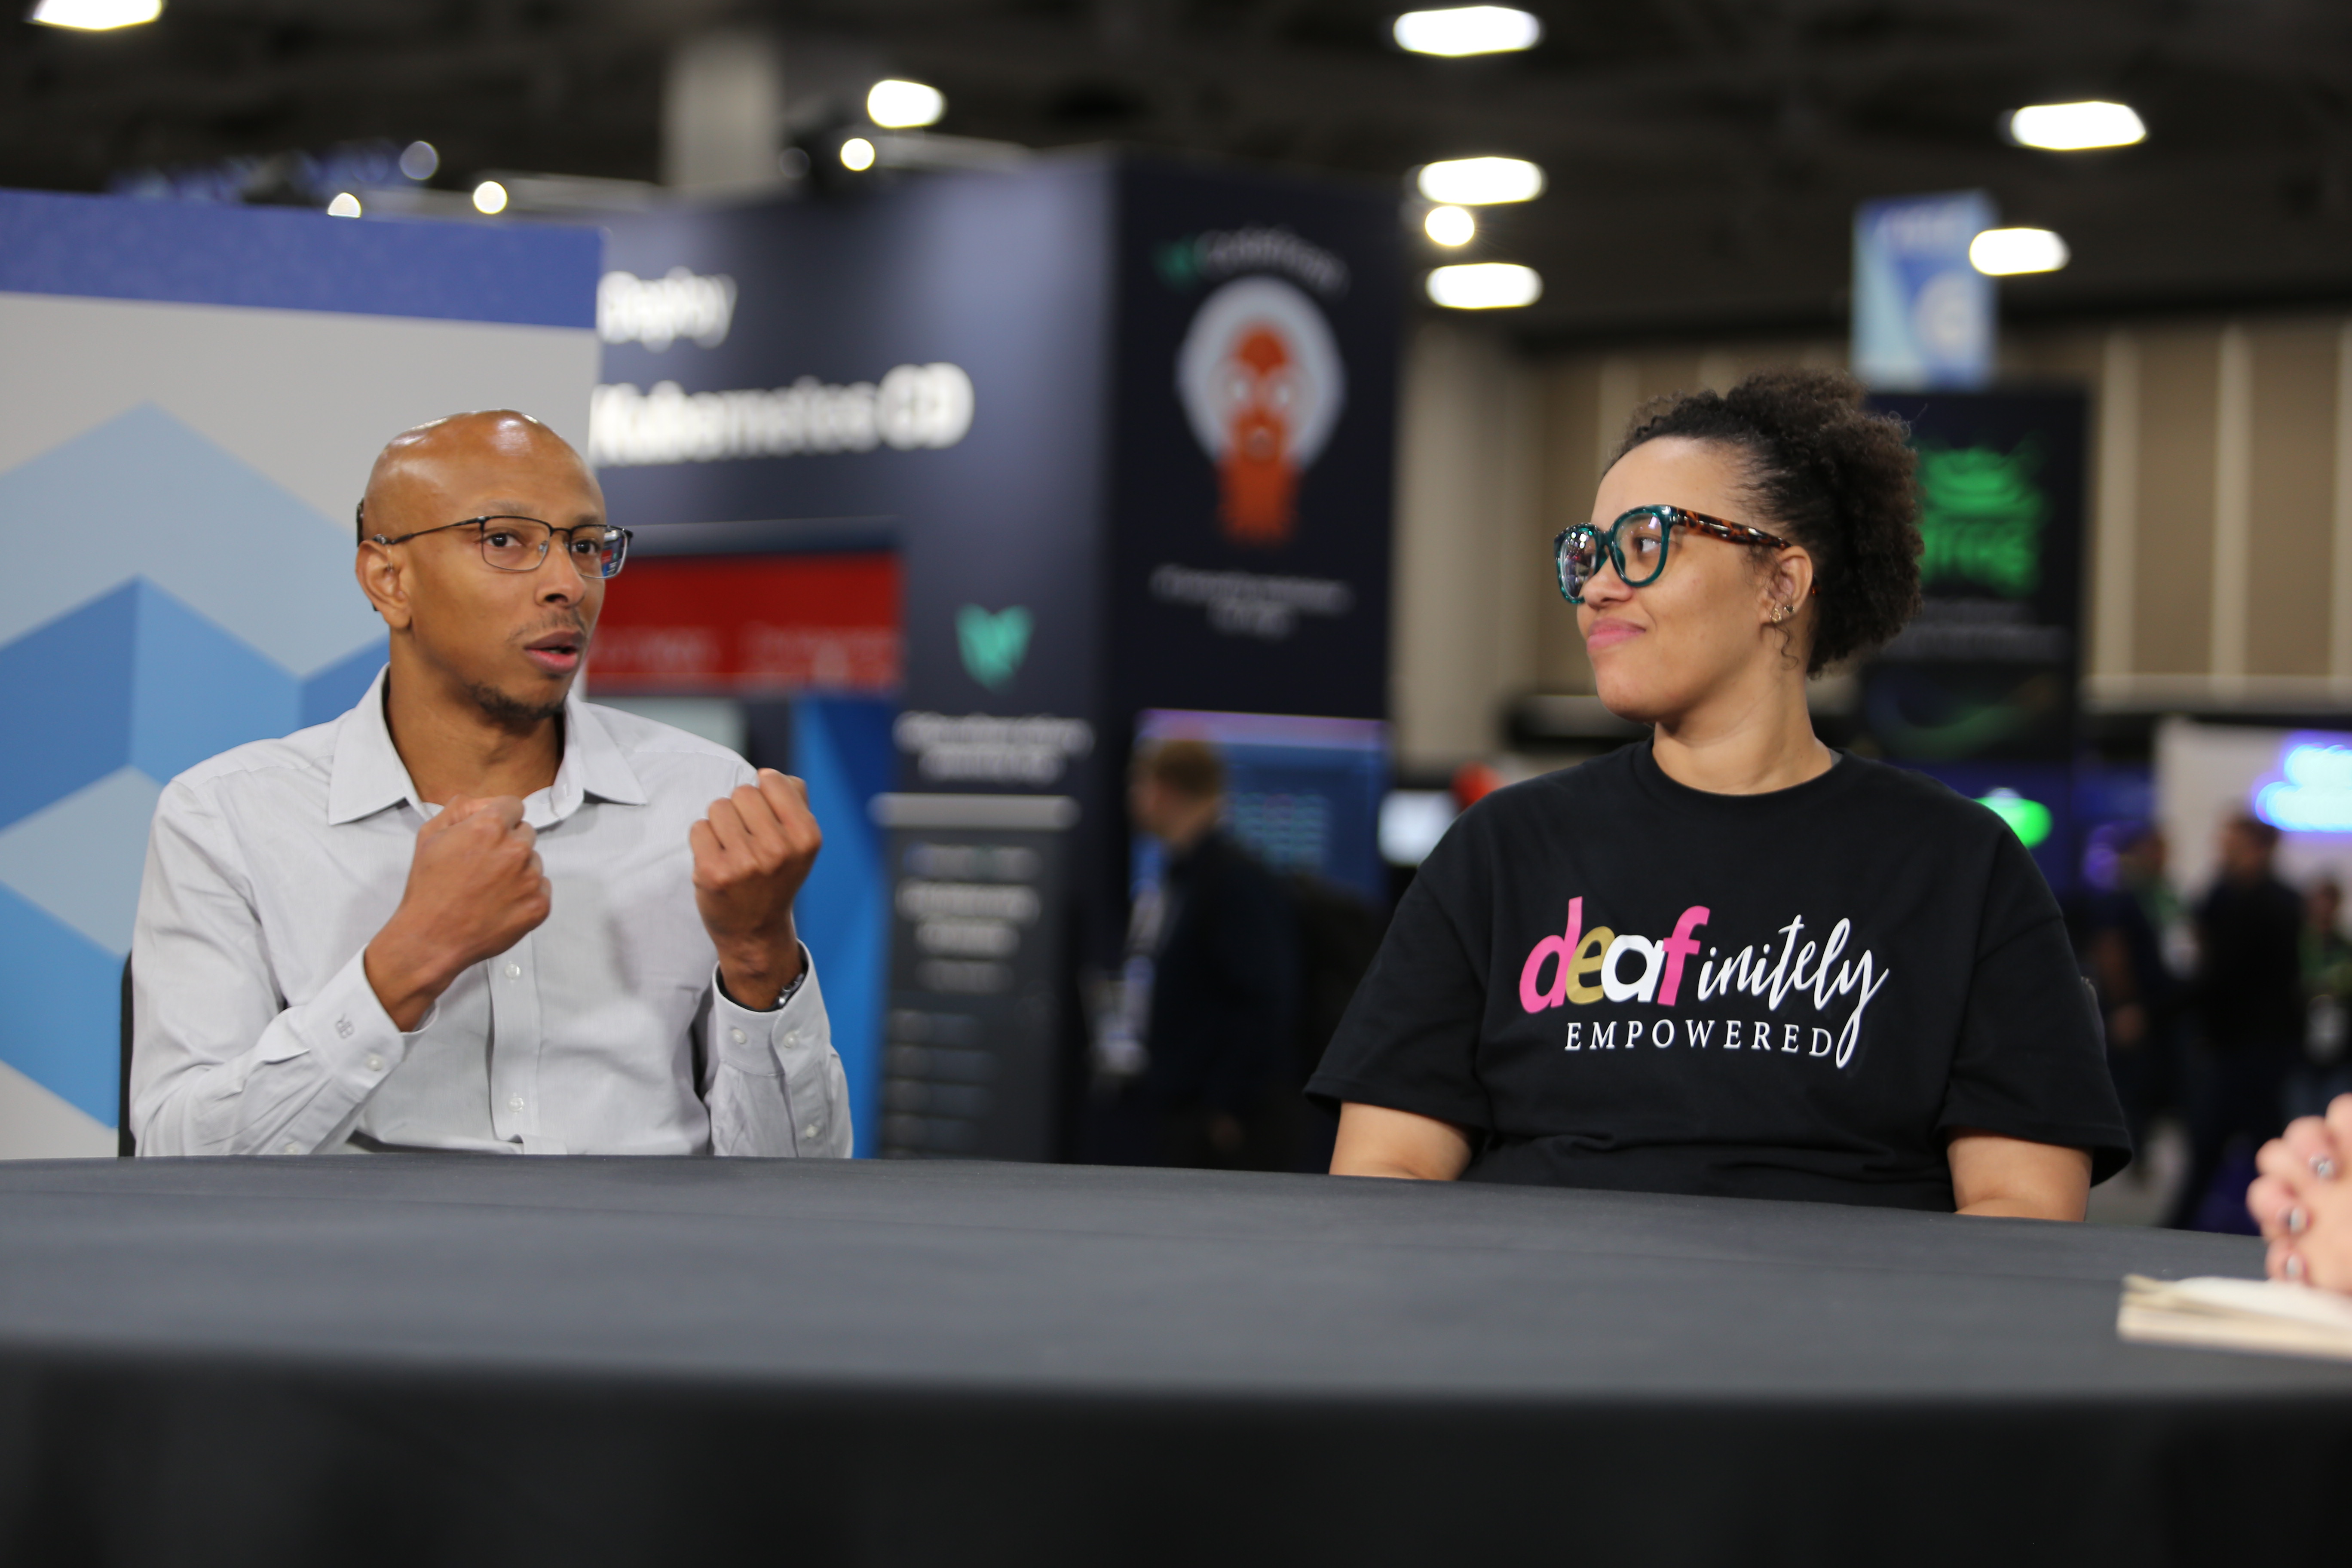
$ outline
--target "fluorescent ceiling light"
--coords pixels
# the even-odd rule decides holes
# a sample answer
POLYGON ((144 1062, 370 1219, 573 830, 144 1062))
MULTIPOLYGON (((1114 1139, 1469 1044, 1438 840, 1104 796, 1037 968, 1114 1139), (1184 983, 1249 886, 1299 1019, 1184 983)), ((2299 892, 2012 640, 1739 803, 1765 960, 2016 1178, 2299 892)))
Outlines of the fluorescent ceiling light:
POLYGON ((1447 266, 1436 268, 1429 274, 1426 286, 1429 298, 1439 306, 1465 310, 1515 308, 1531 304, 1541 296, 1542 285, 1538 274, 1531 268, 1514 264, 1486 263, 1447 266))
POLYGON ((1466 208, 1456 205, 1441 205, 1431 209, 1424 220, 1424 230, 1430 239, 1442 246, 1457 247, 1466 243, 1475 237, 1476 230, 1475 218, 1466 208))
POLYGON ((163 13, 163 0, 39 0, 27 18, 34 23, 86 30, 104 30, 152 23, 163 13))
POLYGON ((2045 150, 2072 151, 2129 145, 2144 141, 2147 132, 2141 118, 2126 104, 2095 101, 2030 106, 2014 111, 2008 119, 2010 136, 2021 145, 2045 150))
POLYGON ((2071 253, 2062 237, 2051 230, 2029 227, 2010 227, 1983 230, 1972 239, 1969 251, 1969 264, 1981 273, 1994 277, 2055 271, 2067 266, 2071 253))
POLYGON ((497 181, 483 181, 476 186, 472 194, 472 202, 477 210, 486 215, 496 215, 502 212, 508 205, 509 194, 504 186, 497 181))
POLYGON ((362 215, 362 207, 358 196, 349 192, 342 192, 334 196, 325 209, 328 216, 356 218, 362 215))
POLYGON ((867 116, 876 126, 892 129, 918 128, 933 124, 944 115, 945 99, 938 89, 923 83, 900 79, 886 79, 873 84, 866 100, 867 116))
POLYGON ((1392 32, 1398 46, 1411 52, 1454 58, 1480 54, 1522 50, 1534 47, 1543 34, 1538 17, 1518 9, 1491 5, 1471 5, 1409 12, 1397 18, 1392 32))
POLYGON ((862 172, 873 166, 877 157, 877 150, 873 142, 862 137, 852 137, 844 142, 839 152, 839 160, 845 167, 854 172, 862 172))
POLYGON ((1469 205, 1526 201, 1539 195, 1545 188, 1544 172, 1532 162, 1503 157, 1480 157, 1432 163, 1421 168, 1417 186, 1423 196, 1439 203, 1469 205))

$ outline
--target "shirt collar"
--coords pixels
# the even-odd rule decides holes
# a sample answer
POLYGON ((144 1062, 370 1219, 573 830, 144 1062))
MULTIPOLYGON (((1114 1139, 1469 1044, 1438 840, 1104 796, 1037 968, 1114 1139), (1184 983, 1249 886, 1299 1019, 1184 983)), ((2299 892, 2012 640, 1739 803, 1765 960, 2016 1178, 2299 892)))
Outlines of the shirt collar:
MULTIPOLYGON (((383 704, 389 667, 378 673, 360 702, 340 721, 331 766, 328 809, 329 825, 345 825, 405 803, 425 809, 390 735, 383 704)), ((621 805, 645 805, 650 799, 620 747, 575 688, 565 702, 565 751, 554 783, 526 801, 526 820, 540 828, 566 819, 589 797, 621 805)))

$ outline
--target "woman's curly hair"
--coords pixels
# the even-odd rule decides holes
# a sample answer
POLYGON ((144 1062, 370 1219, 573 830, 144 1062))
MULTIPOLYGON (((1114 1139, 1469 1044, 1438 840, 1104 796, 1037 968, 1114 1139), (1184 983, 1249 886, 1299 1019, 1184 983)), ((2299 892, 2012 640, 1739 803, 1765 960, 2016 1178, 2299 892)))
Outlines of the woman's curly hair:
POLYGON ((1706 390, 1656 398, 1636 411, 1617 458, 1651 440, 1675 436, 1738 447, 1748 466, 1748 486, 1762 516, 1741 520, 1782 534, 1806 549, 1814 562, 1816 621, 1806 673, 1891 641, 1920 605, 1915 458, 1900 418, 1863 409, 1863 384, 1843 371, 1785 369, 1753 374, 1722 395, 1706 390))

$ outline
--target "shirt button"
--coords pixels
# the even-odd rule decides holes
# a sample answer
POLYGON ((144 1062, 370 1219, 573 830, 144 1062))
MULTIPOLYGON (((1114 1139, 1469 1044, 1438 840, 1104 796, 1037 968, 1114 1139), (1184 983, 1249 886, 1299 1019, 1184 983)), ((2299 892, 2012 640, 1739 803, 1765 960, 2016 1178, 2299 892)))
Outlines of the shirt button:
POLYGON ((507 1102, 509 1110, 520 1111, 525 1108, 525 1100, 520 1096, 511 1096, 507 1102))
POLYGON ((729 1032, 731 1041, 739 1046, 747 1042, 747 1037, 744 1031, 740 1028, 730 1028, 729 1032))
POLYGON ((299 1154, 300 1151, 300 1146, 298 1142, 289 1141, 283 1146, 282 1152, 290 1155, 299 1154))
POLYGON ((803 1137, 813 1139, 818 1135, 819 1124, 813 1121, 803 1130, 803 1137))
POLYGON ((383 1067, 383 1058, 378 1055, 371 1054, 365 1059, 365 1065, 368 1070, 374 1072, 382 1071, 383 1067))
POLYGON ((520 978, 523 973, 521 966, 517 963, 509 962, 505 965, 504 972, 506 976, 510 979, 520 978))
POLYGON ((796 1046, 801 1042, 802 1037, 800 1029, 796 1028, 787 1031, 784 1037, 784 1043, 789 1046, 796 1046))

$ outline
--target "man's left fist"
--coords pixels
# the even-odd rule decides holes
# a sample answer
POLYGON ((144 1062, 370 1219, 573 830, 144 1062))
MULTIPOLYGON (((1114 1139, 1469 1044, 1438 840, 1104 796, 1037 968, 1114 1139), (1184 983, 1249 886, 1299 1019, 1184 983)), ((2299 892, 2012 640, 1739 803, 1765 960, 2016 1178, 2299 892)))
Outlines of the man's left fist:
POLYGON ((783 990, 800 976, 803 964, 793 916, 793 902, 821 849, 822 834, 807 805, 805 785, 798 779, 762 768, 755 784, 740 785, 730 796, 714 802, 705 818, 688 831, 698 910, 718 952, 724 991, 736 1004, 760 1012, 773 1007, 783 990))

